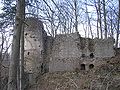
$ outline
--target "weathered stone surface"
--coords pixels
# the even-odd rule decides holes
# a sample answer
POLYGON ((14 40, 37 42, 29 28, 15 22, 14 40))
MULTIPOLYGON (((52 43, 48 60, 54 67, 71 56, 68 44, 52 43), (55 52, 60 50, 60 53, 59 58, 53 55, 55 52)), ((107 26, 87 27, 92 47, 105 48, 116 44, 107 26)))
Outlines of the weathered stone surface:
MULTIPOLYGON (((54 38, 53 47, 51 50, 51 55, 49 63, 49 70, 50 72, 61 71, 74 71, 76 67, 80 69, 80 65, 83 64, 87 64, 85 63, 89 64, 94 63, 92 62, 97 59, 94 58, 99 58, 98 60, 102 60, 100 58, 104 58, 111 57, 115 56, 113 45, 114 45, 114 42, 112 38, 104 39, 100 40, 102 39, 96 39, 84 38, 80 37, 79 33, 74 33, 70 34, 66 34, 58 35, 54 38)), ((87 71, 90 68, 86 68, 87 71)), ((89 66, 88 64, 87 66, 89 66)))
POLYGON ((79 63, 79 58, 75 58, 71 57, 72 58, 62 58, 64 59, 54 58, 54 60, 52 59, 53 60, 49 62, 49 72, 62 71, 73 71, 77 68, 80 68, 79 63))
POLYGON ((98 64, 96 67, 88 71, 84 70, 74 71, 64 71, 49 73, 47 73, 39 77, 38 81, 35 85, 31 85, 28 90, 119 90, 120 88, 120 74, 119 70, 116 69, 120 66, 120 63, 116 63, 116 61, 119 61, 119 58, 120 56, 117 56, 111 59, 109 58, 105 60, 101 60, 101 62, 99 59, 98 63, 96 62, 94 62, 98 64), (115 63, 109 63, 112 62, 113 62, 114 59, 115 63), (109 60, 110 62, 108 63, 109 60))
POLYGON ((81 50, 79 50, 77 46, 77 41, 78 43, 80 38, 78 33, 74 33, 72 34, 58 35, 55 37, 53 44, 52 52, 52 56, 53 58, 56 57, 61 59, 63 58, 67 58, 70 57, 68 58, 73 57, 80 57, 82 53, 81 50))
MULTIPOLYGON (((56 37, 47 36, 46 32, 44 31, 43 24, 42 22, 35 18, 28 18, 26 21, 27 27, 26 25, 25 34, 25 71, 27 72, 28 84, 30 85, 29 90, 120 90, 120 77, 119 79, 120 73, 120 57, 115 57, 115 52, 113 47, 114 43, 114 42, 113 38, 103 39, 96 39, 98 38, 93 39, 80 37, 79 33, 64 34, 56 35, 56 37)), ((6 68, 2 73, 2 81, 6 81, 4 82, 7 83, 7 79, 5 75, 8 75, 8 68, 6 68)), ((4 60, 2 64, 6 66, 9 66, 9 62, 5 60, 4 60)), ((119 56, 120 52, 120 50, 116 50, 116 55, 118 55, 119 56)))
POLYGON ((30 73, 29 77, 30 83, 35 83, 35 78, 40 74, 43 72, 43 68, 40 67, 43 67, 44 57, 45 47, 44 43, 45 45, 45 41, 47 36, 45 31, 44 30, 43 23, 39 20, 37 19, 39 18, 34 18, 30 17, 32 18, 27 18, 26 21, 26 26, 24 34, 25 36, 25 47, 24 45, 25 51, 25 71, 28 73, 30 73))
POLYGON ((114 43, 114 39, 113 38, 109 38, 107 39, 94 39, 95 43, 95 48, 94 46, 95 50, 95 57, 103 57, 101 58, 107 57, 111 57, 115 56, 115 52, 113 47, 114 43))
MULTIPOLYGON (((26 22, 28 25, 25 30, 25 53, 26 67, 26 71, 33 74, 33 75, 30 76, 33 78, 34 81, 37 76, 47 72, 67 71, 79 71, 84 69, 86 71, 93 70, 91 69, 95 68, 103 63, 100 63, 105 60, 102 58, 110 58, 115 56, 113 45, 114 45, 114 42, 112 38, 104 39, 96 39, 84 38, 79 35, 79 33, 63 34, 56 35, 55 37, 47 36, 46 32, 44 30, 42 22, 37 19, 32 18, 28 18, 26 21, 26 22)), ((33 80, 31 79, 30 79, 31 81, 33 80)))

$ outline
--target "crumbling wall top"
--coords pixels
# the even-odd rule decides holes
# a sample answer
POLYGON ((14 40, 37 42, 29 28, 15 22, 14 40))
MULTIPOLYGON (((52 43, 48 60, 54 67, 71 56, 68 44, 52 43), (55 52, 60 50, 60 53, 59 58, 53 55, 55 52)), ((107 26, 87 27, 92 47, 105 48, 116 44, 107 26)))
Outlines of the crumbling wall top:
POLYGON ((44 31, 44 27, 42 21, 41 22, 38 18, 30 17, 26 19, 26 29, 24 30, 29 31, 34 31, 38 30, 38 29, 42 31, 43 29, 44 31))

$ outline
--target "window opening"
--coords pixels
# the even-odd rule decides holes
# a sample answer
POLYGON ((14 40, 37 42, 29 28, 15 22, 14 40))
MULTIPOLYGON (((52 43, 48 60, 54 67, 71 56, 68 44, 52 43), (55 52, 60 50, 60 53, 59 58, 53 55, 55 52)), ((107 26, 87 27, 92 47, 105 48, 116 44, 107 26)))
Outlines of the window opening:
POLYGON ((85 70, 85 64, 81 64, 81 70, 85 70))
POLYGON ((27 33, 24 34, 27 36, 27 33))
POLYGON ((29 55, 31 53, 29 52, 26 54, 29 55))
POLYGON ((89 69, 93 69, 94 67, 93 63, 92 65, 91 63, 89 66, 89 69))
POLYGON ((90 58, 94 58, 94 54, 92 52, 90 55, 90 58))

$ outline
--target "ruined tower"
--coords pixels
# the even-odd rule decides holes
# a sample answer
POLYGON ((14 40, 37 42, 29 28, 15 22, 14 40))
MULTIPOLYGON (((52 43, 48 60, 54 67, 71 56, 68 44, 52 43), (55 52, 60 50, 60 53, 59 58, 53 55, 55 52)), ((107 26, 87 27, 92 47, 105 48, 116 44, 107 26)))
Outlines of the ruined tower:
POLYGON ((26 25, 24 35, 25 33, 25 38, 24 36, 25 42, 25 65, 26 63, 25 67, 26 66, 25 68, 26 72, 36 74, 40 73, 42 70, 41 68, 43 64, 44 60, 43 61, 44 55, 44 45, 45 47, 44 43, 46 36, 46 32, 44 30, 43 23, 39 20, 37 19, 39 18, 35 18, 29 17, 31 18, 27 18, 26 21, 26 25))

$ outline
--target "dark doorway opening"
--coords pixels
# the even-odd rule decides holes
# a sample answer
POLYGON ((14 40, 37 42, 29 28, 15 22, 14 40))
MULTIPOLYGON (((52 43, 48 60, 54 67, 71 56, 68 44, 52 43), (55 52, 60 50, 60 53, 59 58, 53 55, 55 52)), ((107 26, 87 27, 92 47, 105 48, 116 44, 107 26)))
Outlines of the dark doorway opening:
POLYGON ((94 58, 94 54, 92 52, 90 55, 90 58, 94 58))
POLYGON ((27 36, 27 33, 24 34, 27 36))
POLYGON ((43 71, 44 67, 43 62, 41 65, 41 73, 43 73, 44 69, 43 71))
POLYGON ((30 52, 28 52, 27 55, 30 55, 30 52))
POLYGON ((93 69, 94 67, 93 63, 92 65, 91 63, 89 66, 89 69, 93 69))
POLYGON ((85 64, 81 64, 81 70, 85 70, 85 64))

